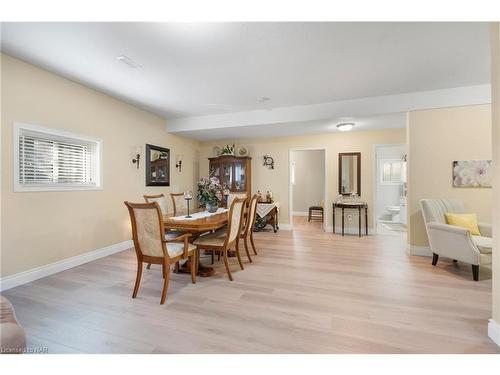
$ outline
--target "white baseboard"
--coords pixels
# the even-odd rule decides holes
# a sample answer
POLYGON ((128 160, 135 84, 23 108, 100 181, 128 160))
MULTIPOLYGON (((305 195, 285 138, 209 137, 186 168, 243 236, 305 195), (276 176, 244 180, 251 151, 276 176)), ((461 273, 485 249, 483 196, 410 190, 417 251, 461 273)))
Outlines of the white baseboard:
POLYGON ((115 244, 99 249, 43 266, 39 267, 12 275, 4 277, 0 279, 0 291, 4 291, 14 287, 28 283, 38 279, 52 275, 71 268, 75 267, 112 254, 126 250, 134 246, 132 240, 128 240, 120 243, 115 244))
POLYGON ((407 244, 407 251, 409 255, 420 256, 432 256, 432 252, 430 248, 426 246, 420 246, 407 244))
POLYGON ((500 325, 492 319, 489 319, 488 328, 488 335, 493 342, 498 346, 500 346, 500 325))
POLYGON ((292 216, 303 216, 308 217, 308 212, 304 211, 292 211, 292 216))

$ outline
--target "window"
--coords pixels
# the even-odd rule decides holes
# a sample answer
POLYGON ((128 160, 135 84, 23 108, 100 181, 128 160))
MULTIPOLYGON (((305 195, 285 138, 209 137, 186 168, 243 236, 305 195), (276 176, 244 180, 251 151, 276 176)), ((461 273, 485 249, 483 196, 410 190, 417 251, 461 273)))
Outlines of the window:
POLYGON ((380 169, 381 173, 380 176, 380 181, 382 185, 389 185, 400 184, 406 181, 406 162, 398 159, 387 159, 380 161, 380 169))
POLYGON ((26 191, 90 190, 101 189, 101 141, 83 136, 38 126, 16 123, 14 130, 14 148, 15 152, 14 159, 14 190, 19 192, 26 191))

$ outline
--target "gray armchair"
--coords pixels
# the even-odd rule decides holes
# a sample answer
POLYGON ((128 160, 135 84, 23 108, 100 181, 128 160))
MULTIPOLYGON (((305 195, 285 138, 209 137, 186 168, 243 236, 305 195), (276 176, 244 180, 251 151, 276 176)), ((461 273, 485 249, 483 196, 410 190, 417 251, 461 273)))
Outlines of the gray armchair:
POLYGON ((472 265, 473 278, 476 282, 479 277, 479 266, 491 263, 492 251, 492 230, 490 224, 479 223, 480 236, 471 235, 469 230, 464 228, 450 225, 446 223, 445 213, 464 213, 464 207, 461 201, 450 199, 421 199, 420 204, 428 236, 430 247, 433 254, 432 264, 436 266, 439 256, 451 258, 455 261, 460 261, 468 263, 472 265))

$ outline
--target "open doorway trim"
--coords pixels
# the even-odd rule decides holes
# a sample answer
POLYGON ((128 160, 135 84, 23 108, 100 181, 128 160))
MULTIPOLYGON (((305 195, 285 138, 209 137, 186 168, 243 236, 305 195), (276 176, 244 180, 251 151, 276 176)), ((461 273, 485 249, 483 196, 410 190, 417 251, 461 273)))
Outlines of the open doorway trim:
POLYGON ((327 173, 328 168, 327 165, 328 156, 327 158, 327 147, 325 146, 323 147, 299 148, 293 148, 289 149, 288 170, 289 171, 288 178, 289 186, 288 190, 289 210, 289 221, 290 229, 293 230, 293 197, 292 190, 293 192, 292 177, 292 158, 293 152, 300 151, 324 151, 324 184, 323 188, 324 210, 323 231, 327 231, 328 206, 329 198, 328 200, 327 180, 328 182, 327 173))

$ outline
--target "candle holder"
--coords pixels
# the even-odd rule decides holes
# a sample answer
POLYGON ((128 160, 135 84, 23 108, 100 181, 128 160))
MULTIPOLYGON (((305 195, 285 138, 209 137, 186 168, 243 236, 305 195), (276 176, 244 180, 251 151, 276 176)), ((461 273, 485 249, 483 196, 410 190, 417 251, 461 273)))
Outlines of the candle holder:
POLYGON ((189 211, 189 203, 191 199, 192 201, 192 192, 190 191, 186 191, 184 194, 184 199, 186 200, 187 204, 187 215, 184 217, 188 218, 192 218, 189 211))
POLYGON ((224 188, 223 191, 223 197, 222 204, 227 207, 228 195, 229 197, 230 190, 226 188, 224 188))

